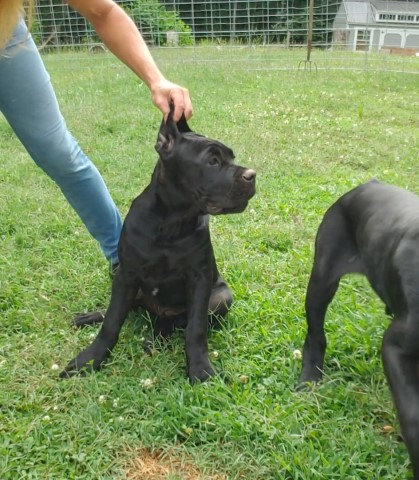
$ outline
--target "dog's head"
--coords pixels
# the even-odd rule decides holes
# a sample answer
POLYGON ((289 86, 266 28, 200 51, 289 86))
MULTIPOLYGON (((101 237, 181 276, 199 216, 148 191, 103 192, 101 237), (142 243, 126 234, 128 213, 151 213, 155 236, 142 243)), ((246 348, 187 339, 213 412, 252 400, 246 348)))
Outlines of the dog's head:
POLYGON ((160 181, 169 183, 178 188, 180 193, 195 203, 201 213, 220 214, 239 213, 245 209, 249 200, 255 193, 255 187, 256 171, 235 164, 232 150, 220 142, 195 133, 189 127, 184 116, 178 123, 173 121, 173 108, 166 121, 162 122, 155 147, 158 153, 163 167, 160 173, 160 181))

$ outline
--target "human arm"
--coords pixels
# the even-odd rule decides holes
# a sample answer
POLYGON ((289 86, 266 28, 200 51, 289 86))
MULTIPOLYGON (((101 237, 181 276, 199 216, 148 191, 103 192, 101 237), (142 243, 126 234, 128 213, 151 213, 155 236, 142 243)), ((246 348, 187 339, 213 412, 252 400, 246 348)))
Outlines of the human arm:
POLYGON ((188 119, 192 114, 192 106, 188 90, 167 80, 162 74, 156 64, 146 44, 136 26, 129 16, 112 0, 67 0, 68 4, 80 13, 90 22, 97 33, 111 52, 132 70, 138 77, 144 81, 150 90, 153 103, 167 116, 170 110, 169 103, 173 102, 175 107, 174 114, 175 121, 179 120, 183 112, 188 119))

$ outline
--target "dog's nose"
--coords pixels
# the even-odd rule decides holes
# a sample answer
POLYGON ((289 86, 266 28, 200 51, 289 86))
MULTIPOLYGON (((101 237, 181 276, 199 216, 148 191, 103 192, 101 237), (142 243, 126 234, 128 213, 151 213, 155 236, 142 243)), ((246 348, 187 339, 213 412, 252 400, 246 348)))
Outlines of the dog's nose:
POLYGON ((247 169, 243 172, 242 177, 244 180, 249 182, 254 181, 255 177, 256 177, 256 173, 254 170, 250 169, 247 169))

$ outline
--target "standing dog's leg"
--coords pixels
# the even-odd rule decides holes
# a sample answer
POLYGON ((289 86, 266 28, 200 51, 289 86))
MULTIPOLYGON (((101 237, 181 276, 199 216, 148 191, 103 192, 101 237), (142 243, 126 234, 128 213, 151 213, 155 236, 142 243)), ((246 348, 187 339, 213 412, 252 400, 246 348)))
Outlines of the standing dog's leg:
POLYGON ((337 290, 341 276, 350 272, 358 272, 362 270, 356 246, 347 230, 347 225, 338 205, 334 205, 326 214, 319 228, 316 240, 314 263, 307 290, 305 305, 308 328, 303 350, 303 366, 298 382, 299 386, 305 382, 317 382, 322 378, 322 374, 326 344, 326 339, 324 331, 324 322, 327 309, 337 290))
POLYGON ((307 291, 305 305, 307 324, 308 328, 303 350, 303 357, 302 370, 298 382, 299 385, 307 382, 316 382, 321 380, 325 353, 327 343, 324 328, 324 322, 327 309, 335 294, 338 288, 340 277, 336 278, 329 278, 329 270, 324 271, 316 264, 311 274, 307 291))
POLYGON ((118 339, 121 328, 134 302, 138 289, 138 284, 126 284, 120 275, 116 275, 113 281, 111 301, 103 322, 103 324, 96 338, 91 345, 81 352, 78 356, 71 360, 64 370, 60 374, 61 379, 73 376, 82 370, 99 370, 104 362, 109 356, 118 339))
POLYGON ((384 368, 396 407, 403 437, 413 466, 414 480, 419 480, 419 316, 412 318, 408 315, 406 319, 396 316, 384 336, 382 346, 382 357, 384 368))

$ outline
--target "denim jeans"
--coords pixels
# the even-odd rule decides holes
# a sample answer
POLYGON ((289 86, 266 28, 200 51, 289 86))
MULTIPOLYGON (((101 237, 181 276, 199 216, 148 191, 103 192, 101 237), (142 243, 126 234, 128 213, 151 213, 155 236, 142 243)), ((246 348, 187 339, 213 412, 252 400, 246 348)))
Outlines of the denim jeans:
POLYGON ((120 215, 99 172, 77 143, 68 130, 64 119, 61 114, 51 82, 37 49, 22 19, 15 29, 13 35, 5 49, 0 52, 0 110, 36 164, 55 181, 92 236, 98 241, 105 257, 113 263, 118 261, 117 249, 122 223, 120 215))

